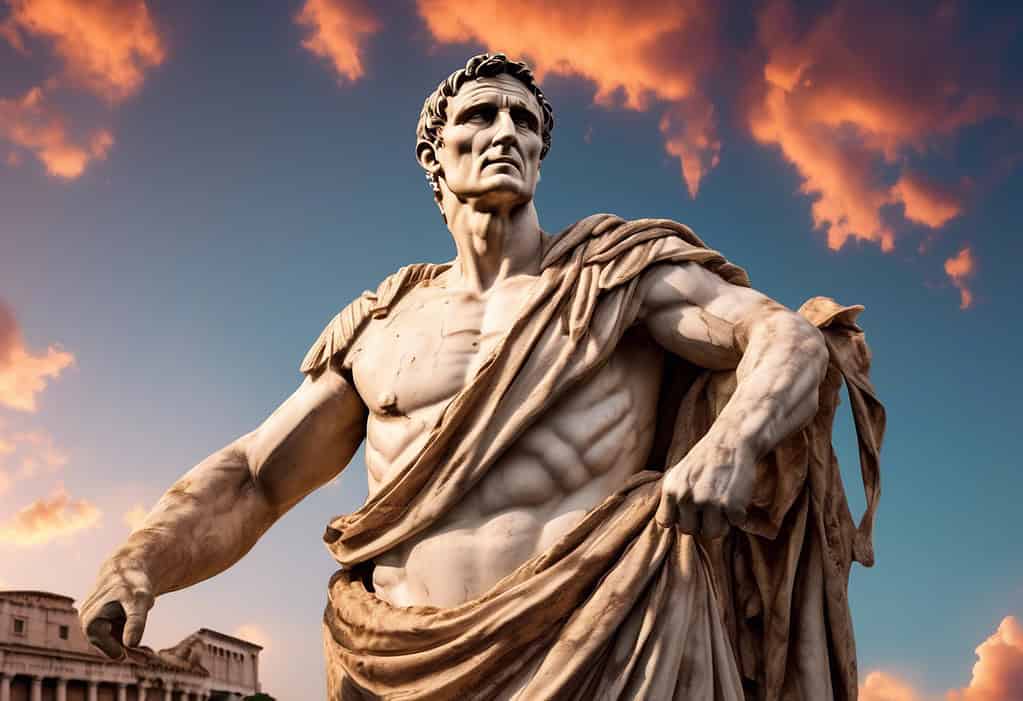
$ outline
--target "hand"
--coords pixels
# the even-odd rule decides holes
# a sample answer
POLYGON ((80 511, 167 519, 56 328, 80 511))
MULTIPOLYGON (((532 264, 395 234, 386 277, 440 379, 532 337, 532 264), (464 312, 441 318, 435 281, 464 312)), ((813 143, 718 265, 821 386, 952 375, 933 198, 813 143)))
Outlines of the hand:
POLYGON ((79 612, 83 629, 89 641, 111 659, 123 659, 127 655, 125 648, 137 647, 141 640, 148 612, 153 607, 154 599, 148 575, 134 562, 112 558, 102 567, 94 590, 86 599, 79 612))
POLYGON ((755 461, 753 452, 743 445, 735 445, 736 441, 720 437, 726 432, 713 432, 704 436, 678 464, 668 470, 662 479, 661 498, 656 517, 657 523, 667 528, 676 523, 682 531, 691 535, 718 538, 727 532, 729 523, 740 527, 744 521, 752 497, 755 474, 755 461))

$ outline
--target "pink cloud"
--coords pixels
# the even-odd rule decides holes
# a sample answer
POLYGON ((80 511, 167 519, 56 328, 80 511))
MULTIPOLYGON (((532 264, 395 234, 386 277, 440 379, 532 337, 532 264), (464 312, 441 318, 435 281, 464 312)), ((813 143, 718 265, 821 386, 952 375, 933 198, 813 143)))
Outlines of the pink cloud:
POLYGON ((873 671, 867 675, 859 690, 859 701, 923 701, 922 697, 906 683, 894 676, 881 671, 873 671))
POLYGON ((640 0, 594 3, 581 0, 507 3, 496 0, 467 4, 453 0, 418 0, 418 9, 434 39, 443 43, 481 42, 491 51, 502 51, 514 58, 526 57, 540 81, 547 73, 580 77, 595 83, 595 103, 607 107, 623 106, 633 110, 661 109, 661 128, 668 153, 680 159, 684 181, 694 197, 705 174, 716 165, 720 148, 713 106, 701 87, 713 64, 717 49, 717 4, 702 0, 685 4, 640 0))
POLYGON ((62 371, 74 363, 74 355, 52 344, 44 353, 35 354, 27 349, 12 310, 0 299, 0 405, 27 412, 37 411, 37 395, 43 391, 50 380, 59 376, 62 371))
POLYGON ((940 228, 964 209, 960 194, 936 187, 908 169, 909 158, 927 152, 957 130, 994 117, 1018 114, 1018 107, 1001 97, 994 83, 998 72, 974 60, 978 48, 962 45, 953 5, 947 3, 923 18, 898 9, 872 10, 850 0, 841 0, 824 14, 808 22, 798 17, 789 0, 771 0, 758 17, 758 35, 766 57, 762 83, 750 104, 748 123, 752 134, 759 142, 776 146, 796 168, 802 180, 801 191, 814 197, 811 212, 815 227, 825 229, 829 247, 838 250, 850 239, 876 242, 886 251, 894 249, 896 231, 882 219, 884 205, 902 205, 906 219, 930 228, 940 228), (894 185, 881 174, 886 170, 899 173, 894 185), (870 35, 870 51, 864 51, 863 36, 870 35))
POLYGON ((955 256, 946 260, 944 266, 945 271, 952 282, 960 291, 961 302, 960 309, 967 309, 972 305, 973 295, 968 283, 975 274, 976 267, 970 246, 964 246, 955 256))
POLYGON ((340 78, 355 81, 364 75, 363 53, 367 39, 380 30, 381 24, 368 5, 360 0, 307 0, 295 18, 296 23, 308 30, 309 34, 302 42, 302 46, 314 54, 328 60, 332 65, 340 78))
POLYGON ((20 547, 40 545, 58 538, 64 538, 97 525, 101 517, 101 512, 96 506, 85 500, 73 500, 65 490, 63 484, 59 484, 49 498, 38 499, 19 511, 9 520, 0 524, 0 542, 20 547))
POLYGON ((960 690, 948 692, 947 701, 1013 701, 1023 698, 1023 628, 1015 617, 1008 616, 1003 619, 995 633, 979 646, 975 652, 979 659, 973 668, 971 681, 968 686, 960 690))
MULTIPOLYGON (((945 701, 1018 701, 1023 698, 1023 628, 1014 616, 1007 616, 1001 622, 996 631, 975 650, 978 660, 974 666, 969 684, 961 689, 947 691, 944 696, 945 701)), ((927 697, 906 682, 893 675, 880 671, 873 671, 867 675, 859 689, 859 701, 929 701, 927 697)))
POLYGON ((112 101, 121 100, 135 93, 142 85, 146 70, 162 64, 166 54, 163 42, 155 27, 145 2, 138 0, 8 0, 11 11, 0 32, 14 47, 24 49, 23 33, 50 41, 56 54, 62 60, 64 73, 72 82, 95 94, 112 101))
POLYGON ((6 436, 0 435, 0 467, 4 467, 12 481, 19 481, 33 478, 42 472, 52 473, 66 466, 68 462, 68 455, 57 446, 50 435, 42 431, 30 431, 28 432, 13 432, 6 436))

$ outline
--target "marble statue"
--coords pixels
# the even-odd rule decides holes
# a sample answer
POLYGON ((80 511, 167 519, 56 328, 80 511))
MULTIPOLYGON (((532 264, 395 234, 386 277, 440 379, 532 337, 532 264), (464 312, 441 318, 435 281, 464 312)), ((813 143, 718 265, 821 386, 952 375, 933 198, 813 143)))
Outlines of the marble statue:
POLYGON ((855 320, 862 308, 815 296, 796 313, 753 289, 746 274, 676 221, 592 215, 554 236, 541 230, 533 197, 551 142, 553 110, 525 64, 486 54, 471 58, 427 99, 418 123, 416 152, 458 252, 453 262, 405 266, 343 309, 325 328, 302 363, 303 383, 261 426, 205 459, 175 483, 123 545, 105 563, 80 615, 92 643, 113 658, 138 645, 155 598, 212 577, 235 563, 298 501, 339 474, 364 440, 370 495, 360 510, 331 520, 323 539, 342 567, 330 581, 323 629, 330 699, 609 699, 806 700, 855 699, 857 688, 854 641, 846 590, 851 561, 872 565, 871 526, 879 492, 878 457, 885 416, 868 379, 870 354, 855 320), (850 515, 831 443, 832 424, 843 379, 853 407, 868 507, 858 527, 850 515))

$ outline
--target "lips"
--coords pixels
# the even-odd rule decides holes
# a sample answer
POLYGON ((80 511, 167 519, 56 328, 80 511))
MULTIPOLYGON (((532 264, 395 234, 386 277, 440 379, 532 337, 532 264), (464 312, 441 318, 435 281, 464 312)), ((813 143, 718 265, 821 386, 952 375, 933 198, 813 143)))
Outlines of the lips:
POLYGON ((513 157, 502 156, 498 157, 485 159, 484 167, 494 164, 508 164, 513 166, 517 169, 521 170, 519 163, 513 157))

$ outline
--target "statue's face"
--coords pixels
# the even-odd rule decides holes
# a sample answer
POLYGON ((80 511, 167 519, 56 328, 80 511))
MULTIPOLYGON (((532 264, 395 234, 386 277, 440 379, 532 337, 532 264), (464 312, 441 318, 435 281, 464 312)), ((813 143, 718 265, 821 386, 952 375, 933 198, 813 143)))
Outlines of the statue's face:
MULTIPOLYGON (((512 76, 502 74, 491 78, 483 78, 467 82, 449 102, 447 108, 447 122, 441 133, 442 145, 434 152, 435 166, 451 191, 458 197, 515 204, 531 201, 539 177, 540 155, 542 148, 540 106, 528 88, 512 76)), ((430 168, 428 155, 423 164, 430 168)))

